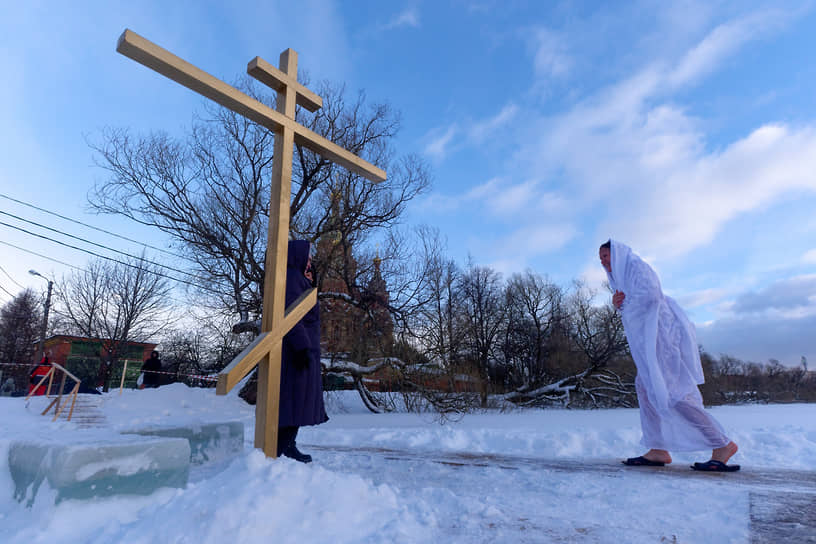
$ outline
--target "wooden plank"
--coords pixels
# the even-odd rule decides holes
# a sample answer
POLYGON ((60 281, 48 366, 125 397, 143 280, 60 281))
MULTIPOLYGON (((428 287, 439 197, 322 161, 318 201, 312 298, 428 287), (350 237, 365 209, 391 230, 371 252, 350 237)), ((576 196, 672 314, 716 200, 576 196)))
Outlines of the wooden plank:
POLYGON ((296 94, 296 103, 311 112, 315 112, 322 107, 322 98, 298 82, 296 78, 293 78, 269 63, 260 57, 256 57, 248 63, 247 72, 252 77, 278 92, 283 92, 284 88, 288 87, 294 90, 296 94))
POLYGON ((53 406, 58 402, 59 398, 60 397, 55 397, 51 402, 41 414, 41 415, 45 415, 50 409, 53 406))
POLYGON ((48 386, 45 394, 47 397, 51 395, 51 388, 53 381, 53 380, 55 373, 55 369, 53 364, 52 363, 52 368, 49 374, 48 386))
POLYGON ((51 365, 56 368, 60 370, 77 382, 80 382, 81 380, 70 372, 65 368, 59 364, 57 363, 53 363, 52 361, 51 365))
POLYGON ((317 303, 317 289, 311 289, 304 293, 287 309, 282 323, 272 331, 263 332, 248 346, 232 360, 230 364, 219 373, 216 389, 216 395, 225 395, 252 370, 265 355, 270 352, 276 343, 275 337, 279 343, 282 337, 317 303))
POLYGON ((254 432, 254 447, 262 449, 267 457, 277 457, 278 420, 277 418, 280 395, 280 372, 272 372, 274 366, 280 367, 281 361, 281 349, 276 349, 258 365, 258 382, 256 406, 256 420, 254 432), (270 419, 273 415, 275 419, 270 419))
POLYGON ((128 360, 126 359, 125 358, 123 367, 122 376, 120 382, 120 395, 122 394, 123 390, 123 386, 125 378, 127 367, 128 360))
MULTIPOLYGON (((53 366, 42 378, 32 390, 27 395, 24 400, 28 401, 29 399, 37 390, 43 384, 45 380, 50 378, 54 370, 53 366)), ((49 389, 50 387, 50 380, 49 382, 49 389)))
POLYGON ((292 119, 254 99, 126 28, 119 39, 116 50, 120 53, 233 111, 250 119, 276 132, 280 132, 284 126, 293 132, 296 143, 305 147, 371 181, 376 182, 385 181, 386 172, 350 152, 297 123, 292 119))
POLYGON ((267 457, 276 458, 279 426, 280 387, 281 377, 281 363, 282 355, 280 347, 276 347, 268 356, 269 366, 269 375, 266 384, 266 406, 256 406, 256 418, 259 411, 265 411, 265 425, 259 429, 256 425, 255 438, 256 436, 255 446, 262 449, 267 457), (262 435, 262 441, 257 440, 262 435))
POLYGON ((80 383, 76 383, 74 387, 71 392, 72 400, 70 410, 66 421, 70 421, 73 413, 76 400, 78 391, 79 389, 80 383))
MULTIPOLYGON (((294 145, 294 132, 288 127, 283 127, 275 137, 271 177, 270 220, 268 224, 267 251, 265 266, 262 331, 274 330, 284 320, 286 307, 285 302, 290 216, 291 180, 294 145)), ((259 388, 263 385, 263 396, 259 394, 256 409, 255 447, 263 450, 267 457, 277 458, 277 437, 278 431, 282 344, 276 343, 262 364, 265 368, 263 382, 259 371, 259 388), (264 425, 258 425, 257 421, 262 421, 264 425)), ((296 93, 294 88, 285 85, 277 96, 276 111, 289 119, 294 119, 296 108, 296 93)), ((280 70, 290 78, 296 79, 298 56, 292 49, 286 49, 279 57, 280 70)))
POLYGON ((216 395, 225 395, 258 364, 261 358, 271 350, 272 344, 272 338, 268 333, 264 332, 255 337, 251 343, 247 346, 219 373, 216 385, 216 395))

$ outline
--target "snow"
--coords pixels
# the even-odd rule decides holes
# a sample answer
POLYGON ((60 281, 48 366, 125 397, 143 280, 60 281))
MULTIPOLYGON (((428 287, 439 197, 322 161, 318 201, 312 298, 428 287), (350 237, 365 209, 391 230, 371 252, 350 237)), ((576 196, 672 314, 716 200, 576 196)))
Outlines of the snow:
POLYGON ((297 444, 316 460, 307 466, 288 459, 271 460, 252 447, 255 410, 232 394, 219 398, 211 391, 176 384, 152 390, 112 392, 99 398, 104 423, 92 429, 40 415, 45 399, 0 398, 4 434, 0 440, 0 542, 242 543, 246 542, 355 543, 649 542, 751 542, 753 501, 765 493, 816 492, 816 404, 725 406, 710 409, 741 448, 732 461, 744 467, 738 474, 698 474, 687 468, 692 461, 708 459, 708 452, 675 453, 671 469, 625 468, 620 459, 641 454, 638 410, 524 410, 480 413, 443 421, 431 414, 370 414, 353 391, 327 393, 328 424, 301 429, 297 444), (132 440, 119 432, 154 425, 199 425, 239 420, 245 424, 245 451, 225 461, 192 467, 186 489, 163 488, 147 496, 121 496, 54 503, 54 493, 45 482, 31 508, 15 501, 8 466, 8 449, 11 442, 30 441, 62 444, 132 440), (784 468, 782 482, 768 483, 767 475, 784 468))

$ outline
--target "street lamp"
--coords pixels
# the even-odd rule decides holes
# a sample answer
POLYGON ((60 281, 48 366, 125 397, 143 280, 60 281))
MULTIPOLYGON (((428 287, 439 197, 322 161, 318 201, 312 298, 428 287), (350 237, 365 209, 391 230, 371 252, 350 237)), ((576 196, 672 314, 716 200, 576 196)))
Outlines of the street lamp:
POLYGON ((32 269, 29 270, 29 274, 40 277, 48 281, 48 287, 41 329, 40 340, 38 349, 39 353, 39 361, 41 361, 44 356, 44 345, 49 311, 50 307, 53 283, 52 281, 36 271, 32 269))

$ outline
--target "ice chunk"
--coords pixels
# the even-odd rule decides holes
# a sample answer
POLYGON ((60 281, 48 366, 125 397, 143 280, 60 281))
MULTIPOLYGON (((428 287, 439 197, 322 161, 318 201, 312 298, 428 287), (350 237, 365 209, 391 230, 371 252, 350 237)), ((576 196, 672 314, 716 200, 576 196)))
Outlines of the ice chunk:
POLYGON ((9 450, 9 467, 15 487, 14 498, 20 502, 26 501, 27 506, 32 506, 43 480, 56 492, 56 503, 66 499, 80 499, 118 494, 149 494, 161 487, 185 488, 188 479, 190 462, 190 447, 187 440, 176 438, 158 438, 105 442, 60 444, 50 443, 12 443, 9 450))
POLYGON ((219 461, 230 458, 242 452, 244 448, 244 424, 236 420, 231 422, 196 424, 172 427, 152 427, 125 431, 124 434, 136 434, 148 436, 153 436, 183 438, 189 441, 191 454, 190 461, 193 465, 200 465, 206 463, 219 461))

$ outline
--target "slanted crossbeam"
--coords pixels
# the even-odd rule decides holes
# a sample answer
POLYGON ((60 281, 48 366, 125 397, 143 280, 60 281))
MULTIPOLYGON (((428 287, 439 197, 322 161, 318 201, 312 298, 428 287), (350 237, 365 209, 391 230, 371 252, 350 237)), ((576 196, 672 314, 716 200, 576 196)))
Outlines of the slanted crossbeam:
POLYGON ((267 249, 261 334, 220 373, 215 393, 225 395, 257 365, 258 369, 258 391, 256 407, 255 447, 260 448, 270 457, 276 457, 280 388, 281 348, 284 335, 317 303, 316 289, 309 290, 289 307, 285 308, 285 288, 290 216, 291 176, 294 143, 301 145, 371 181, 378 182, 387 179, 384 171, 296 122, 295 118, 296 104, 312 112, 322 107, 322 98, 297 81, 297 53, 289 48, 281 53, 278 69, 257 56, 247 64, 247 73, 277 92, 276 110, 267 106, 129 30, 125 30, 118 40, 117 51, 159 73, 231 110, 275 132, 267 249))
POLYGON ((216 394, 225 395, 247 375, 274 346, 277 341, 287 332, 316 304, 317 296, 317 290, 313 288, 305 292, 286 310, 283 322, 274 330, 262 332, 240 353, 235 357, 231 363, 220 372, 216 386, 216 394))

